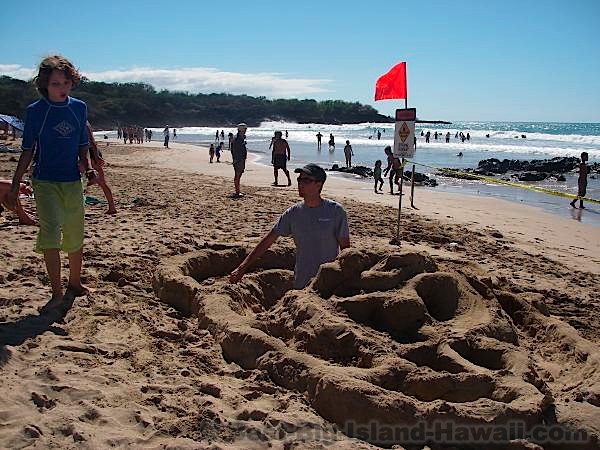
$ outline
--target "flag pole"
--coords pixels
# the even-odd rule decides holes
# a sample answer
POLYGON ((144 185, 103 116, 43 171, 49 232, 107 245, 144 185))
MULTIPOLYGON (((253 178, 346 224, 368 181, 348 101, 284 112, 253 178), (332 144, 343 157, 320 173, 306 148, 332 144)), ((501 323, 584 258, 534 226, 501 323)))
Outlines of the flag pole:
MULTIPOLYGON (((395 242, 396 240, 396 245, 401 246, 400 231, 401 210, 402 204, 403 188, 404 168, 405 160, 403 156, 401 160, 400 174, 399 197, 398 217, 397 224, 396 237, 395 242)), ((407 104, 407 90, 405 86, 405 93, 406 91, 405 100, 405 109, 408 109, 407 104)), ((405 79, 406 81, 406 76, 405 79)))

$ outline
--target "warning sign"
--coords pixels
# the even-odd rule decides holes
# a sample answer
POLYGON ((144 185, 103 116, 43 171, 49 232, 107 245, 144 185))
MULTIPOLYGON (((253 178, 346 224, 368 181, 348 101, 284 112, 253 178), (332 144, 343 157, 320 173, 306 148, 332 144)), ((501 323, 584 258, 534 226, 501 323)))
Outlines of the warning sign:
POLYGON ((399 135, 402 142, 406 142, 406 141, 410 134, 410 130, 406 123, 407 122, 403 122, 401 127, 400 128, 399 135))
POLYGON ((408 158, 413 156, 415 152, 415 132, 416 108, 411 108, 409 109, 400 109, 396 110, 396 117, 393 154, 397 157, 408 158))

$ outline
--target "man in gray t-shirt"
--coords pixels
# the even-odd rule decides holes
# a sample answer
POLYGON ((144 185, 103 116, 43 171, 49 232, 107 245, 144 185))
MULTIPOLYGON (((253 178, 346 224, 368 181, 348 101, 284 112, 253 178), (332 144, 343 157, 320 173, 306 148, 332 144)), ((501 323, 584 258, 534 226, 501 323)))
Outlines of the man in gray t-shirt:
POLYGON ((230 281, 234 283, 241 279, 249 266, 263 255, 268 248, 276 241, 279 236, 293 236, 296 246, 296 261, 294 273, 294 289, 303 289, 310 279, 315 276, 321 264, 335 260, 340 249, 344 249, 350 246, 349 230, 346 213, 343 207, 336 202, 321 198, 321 191, 326 178, 326 172, 316 164, 309 164, 294 171, 300 174, 298 178, 298 191, 303 201, 292 206, 283 213, 271 230, 237 268, 230 275, 230 281))

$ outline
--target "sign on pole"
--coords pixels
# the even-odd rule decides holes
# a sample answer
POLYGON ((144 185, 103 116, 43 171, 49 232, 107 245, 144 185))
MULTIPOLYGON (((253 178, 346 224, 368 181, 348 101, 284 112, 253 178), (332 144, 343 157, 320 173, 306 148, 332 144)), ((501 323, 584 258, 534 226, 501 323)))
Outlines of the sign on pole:
POLYGON ((415 146, 415 132, 416 110, 415 108, 409 108, 405 109, 396 109, 393 155, 399 158, 408 158, 413 157, 416 149, 415 146))

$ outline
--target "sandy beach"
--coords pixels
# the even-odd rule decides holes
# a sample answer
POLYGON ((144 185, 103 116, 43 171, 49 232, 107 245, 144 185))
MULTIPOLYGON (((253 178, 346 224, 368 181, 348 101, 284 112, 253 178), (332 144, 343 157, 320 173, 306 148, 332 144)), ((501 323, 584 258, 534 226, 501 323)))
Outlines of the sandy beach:
MULTIPOLYGON (((401 247, 389 245, 396 229, 398 196, 373 194, 372 188, 338 177, 329 176, 322 194, 343 204, 348 213, 352 246, 334 262, 325 265, 307 289, 291 290, 294 249, 292 239, 280 239, 240 284, 230 285, 225 278, 287 207, 299 200, 295 180, 290 187, 272 187, 272 168, 249 161, 241 183, 245 197, 234 199, 230 153, 225 151, 220 163, 208 164, 208 149, 173 142, 167 151, 160 142, 128 146, 100 143, 108 164, 106 175, 118 202, 118 215, 106 216, 103 204, 87 206, 83 279, 95 291, 75 300, 65 313, 39 313, 50 293, 42 257, 32 252, 37 227, 19 225, 15 216, 5 211, 0 218, 0 448, 180 448, 184 449, 273 448, 390 448, 491 448, 490 442, 439 437, 404 439, 392 433, 438 422, 479 429, 495 424, 505 431, 513 421, 530 430, 554 428, 557 435, 546 440, 512 429, 498 449, 600 448, 600 312, 600 228, 557 217, 533 207, 498 200, 416 190, 414 210, 405 195, 401 223, 401 247), (583 445, 571 434, 585 435, 583 445)), ((19 154, 0 154, 0 178, 10 180, 19 154)), ((92 186, 87 193, 102 200, 101 190, 92 186)), ((32 199, 23 202, 34 210, 32 199)))

